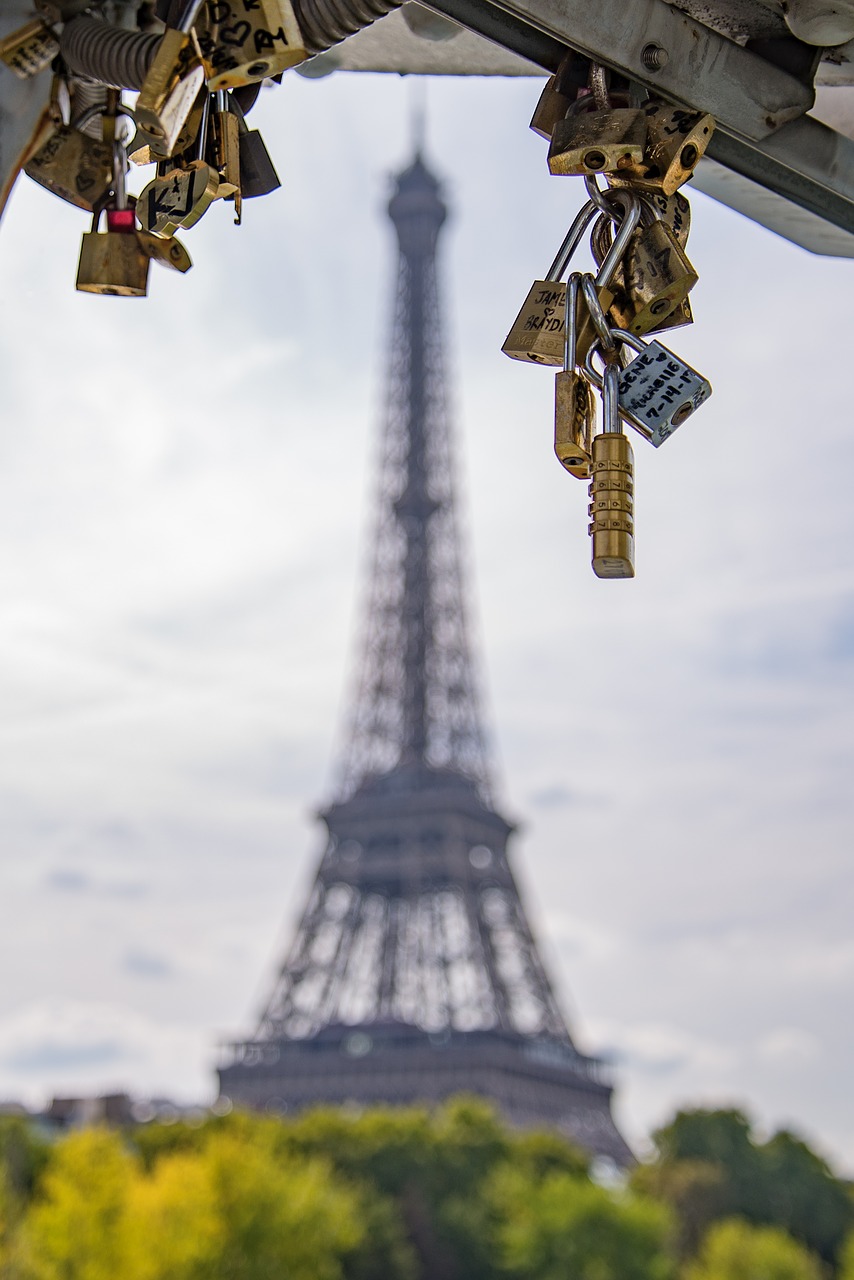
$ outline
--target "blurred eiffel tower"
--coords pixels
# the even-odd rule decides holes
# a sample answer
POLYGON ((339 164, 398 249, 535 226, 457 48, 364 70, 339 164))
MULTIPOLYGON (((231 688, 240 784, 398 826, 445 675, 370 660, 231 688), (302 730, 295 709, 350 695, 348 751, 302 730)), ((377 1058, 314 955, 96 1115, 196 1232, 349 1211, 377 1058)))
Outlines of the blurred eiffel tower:
POLYGON ((609 1112, 612 1089, 599 1062, 577 1051, 541 960, 512 872, 505 847, 514 827, 493 809, 488 763, 467 636, 455 520, 436 278, 436 247, 447 212, 438 184, 418 151, 414 162, 398 176, 388 210, 400 247, 390 388, 383 451, 378 525, 361 675, 337 799, 322 816, 329 835, 308 903, 252 1039, 231 1045, 219 1073, 221 1094, 247 1107, 289 1111, 319 1103, 401 1104, 435 1101, 463 1090, 491 1099, 513 1125, 560 1129, 590 1151, 625 1165, 632 1157, 609 1112))

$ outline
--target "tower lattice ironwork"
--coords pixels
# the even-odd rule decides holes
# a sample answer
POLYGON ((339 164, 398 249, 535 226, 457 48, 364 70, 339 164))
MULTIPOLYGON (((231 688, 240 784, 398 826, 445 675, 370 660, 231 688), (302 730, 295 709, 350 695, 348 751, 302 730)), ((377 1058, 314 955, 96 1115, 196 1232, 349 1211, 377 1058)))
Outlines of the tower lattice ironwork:
POLYGON ((219 1073, 222 1093, 245 1105, 285 1111, 320 1102, 415 1102, 472 1090, 493 1099, 514 1124, 558 1126, 591 1150, 625 1163, 631 1156, 609 1113, 611 1089, 598 1062, 581 1054, 573 1043, 533 937, 506 852, 512 826, 493 809, 489 763, 467 634, 455 514, 436 272, 436 246, 447 212, 438 183, 419 156, 398 178, 387 210, 397 232, 399 255, 392 363, 382 455, 378 521, 360 677, 336 799, 322 816, 329 835, 307 906, 252 1039, 232 1045, 219 1073))

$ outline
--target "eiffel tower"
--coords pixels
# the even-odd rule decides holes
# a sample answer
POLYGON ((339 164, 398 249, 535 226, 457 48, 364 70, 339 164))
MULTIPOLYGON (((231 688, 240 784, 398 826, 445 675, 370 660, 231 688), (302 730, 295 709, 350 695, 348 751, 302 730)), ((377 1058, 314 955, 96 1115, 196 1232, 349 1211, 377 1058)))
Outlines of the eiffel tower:
POLYGON ((445 401, 436 266, 437 241, 447 213, 440 187, 419 153, 397 180, 387 211, 397 233, 399 256, 393 353, 381 469, 380 503, 361 673, 336 800, 321 816, 329 835, 308 903, 252 1039, 232 1044, 219 1071, 221 1094, 246 1107, 286 1112, 317 1104, 434 1102, 461 1091, 490 1098, 510 1124, 559 1129, 589 1151, 625 1165, 633 1159, 610 1114, 611 1086, 601 1063, 576 1049, 537 948, 508 859, 507 844, 514 827, 495 811, 466 625, 454 510, 451 453, 445 401))

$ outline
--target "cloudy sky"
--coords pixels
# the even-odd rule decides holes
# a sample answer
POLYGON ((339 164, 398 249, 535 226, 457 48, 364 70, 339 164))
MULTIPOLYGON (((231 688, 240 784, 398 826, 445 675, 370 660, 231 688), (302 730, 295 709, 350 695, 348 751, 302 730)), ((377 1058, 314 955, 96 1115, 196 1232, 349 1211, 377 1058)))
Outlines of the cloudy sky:
MULTIPOLYGON (((196 265, 186 278, 153 267, 147 302, 83 296, 72 288, 85 216, 22 180, 0 227, 0 371, 0 1096, 40 1103, 55 1093, 115 1089, 209 1101, 218 1040, 249 1030, 322 846, 312 814, 328 794, 353 653, 390 318, 395 246, 383 212, 390 174, 409 158, 410 87, 403 79, 339 74, 316 83, 291 75, 255 111, 284 183, 279 194, 247 204, 242 229, 219 204, 185 237, 196 265)), ((539 88, 534 81, 431 82, 428 94, 428 154, 453 206, 441 268, 477 637, 506 813, 522 823, 515 850, 521 880, 581 1046, 616 1060, 619 1121, 635 1143, 678 1104, 742 1103, 764 1129, 790 1124, 854 1173, 852 885, 854 589, 849 317, 854 265, 813 257, 697 194, 690 253, 700 272, 693 329, 671 334, 671 345, 712 379, 715 397, 659 452, 637 441, 638 578, 600 583, 589 570, 585 487, 563 473, 551 454, 552 374, 506 360, 499 347, 532 280, 543 273, 582 197, 578 183, 547 175, 544 143, 526 128, 539 88)))

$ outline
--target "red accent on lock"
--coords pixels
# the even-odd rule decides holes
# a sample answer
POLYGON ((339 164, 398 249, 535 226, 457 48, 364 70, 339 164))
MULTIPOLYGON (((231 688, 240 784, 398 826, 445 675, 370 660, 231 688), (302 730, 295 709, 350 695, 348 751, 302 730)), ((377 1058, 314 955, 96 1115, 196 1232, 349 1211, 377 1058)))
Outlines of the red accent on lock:
POLYGON ((107 224, 109 232, 127 232, 135 230, 136 222, 133 209, 107 210, 107 224))

